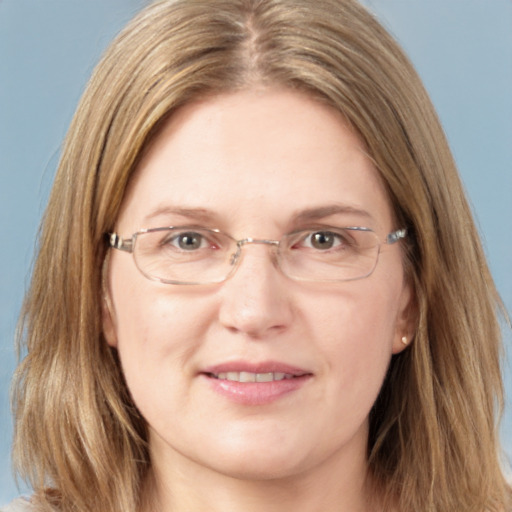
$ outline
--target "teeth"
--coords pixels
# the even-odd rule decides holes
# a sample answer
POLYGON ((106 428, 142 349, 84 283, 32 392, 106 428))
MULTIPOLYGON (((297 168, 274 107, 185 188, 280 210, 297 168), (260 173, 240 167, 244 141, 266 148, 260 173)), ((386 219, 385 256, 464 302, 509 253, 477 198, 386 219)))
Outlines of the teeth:
POLYGON ((225 380, 245 383, 250 382, 268 382, 284 380, 293 378, 293 375, 280 372, 257 373, 247 372, 224 372, 226 373, 213 374, 213 378, 214 377, 220 380, 225 380))
POLYGON ((258 382, 269 382, 275 380, 276 380, 273 373, 262 373, 258 374, 255 374, 255 381, 258 382))
POLYGON ((255 382, 257 374, 246 372, 240 372, 239 377, 239 381, 242 382, 255 382))

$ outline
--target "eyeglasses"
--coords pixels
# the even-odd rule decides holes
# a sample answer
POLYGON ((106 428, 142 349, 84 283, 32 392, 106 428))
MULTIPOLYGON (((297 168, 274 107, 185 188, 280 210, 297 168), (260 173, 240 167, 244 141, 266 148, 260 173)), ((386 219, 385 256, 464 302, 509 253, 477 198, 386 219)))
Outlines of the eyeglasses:
POLYGON ((291 232, 276 240, 246 238, 238 240, 218 230, 193 226, 165 227, 139 230, 129 238, 122 238, 116 233, 107 234, 109 247, 132 253, 137 267, 146 278, 168 284, 185 285, 219 283, 230 277, 235 271, 240 261, 243 247, 250 244, 263 244, 271 246, 273 261, 285 275, 295 280, 331 282, 348 281, 367 277, 375 270, 382 245, 395 243, 407 236, 407 229, 400 229, 390 233, 382 241, 371 229, 363 227, 337 227, 325 226, 291 232))

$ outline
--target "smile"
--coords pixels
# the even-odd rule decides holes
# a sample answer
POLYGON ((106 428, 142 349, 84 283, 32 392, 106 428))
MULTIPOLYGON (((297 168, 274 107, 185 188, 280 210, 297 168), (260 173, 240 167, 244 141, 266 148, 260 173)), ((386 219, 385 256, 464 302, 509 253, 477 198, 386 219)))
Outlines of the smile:
POLYGON ((296 377, 294 375, 281 372, 253 373, 253 372, 242 371, 240 372, 224 372, 216 374, 210 374, 211 377, 221 380, 225 380, 235 382, 247 383, 262 382, 268 382, 281 381, 287 379, 292 379, 296 377))
POLYGON ((261 406, 270 404, 283 398, 297 393, 312 380, 313 374, 307 370, 276 361, 267 361, 258 363, 245 361, 231 361, 206 368, 200 373, 215 394, 239 405, 248 406, 261 406))

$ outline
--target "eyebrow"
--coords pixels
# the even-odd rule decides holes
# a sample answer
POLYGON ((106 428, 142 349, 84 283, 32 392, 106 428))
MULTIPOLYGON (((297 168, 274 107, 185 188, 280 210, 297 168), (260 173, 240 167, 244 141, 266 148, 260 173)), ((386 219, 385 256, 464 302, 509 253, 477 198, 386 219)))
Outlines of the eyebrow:
MULTIPOLYGON (((346 215, 355 215, 369 220, 373 220, 373 216, 366 210, 347 205, 333 204, 322 206, 309 208, 297 211, 291 216, 291 223, 296 224, 318 220, 331 216, 343 214, 346 215)), ((218 215, 212 210, 205 208, 197 208, 177 207, 163 206, 156 209, 143 218, 145 223, 157 217, 165 215, 177 215, 191 219, 197 222, 211 222, 217 219, 218 215)))
POLYGON ((144 217, 144 222, 146 222, 160 216, 167 215, 177 215, 195 220, 201 222, 211 221, 217 217, 213 211, 205 208, 196 208, 174 207, 162 206, 164 207, 159 207, 144 217))
POLYGON ((293 216, 294 220, 298 223, 322 219, 329 216, 342 214, 349 215, 356 215, 372 221, 373 217, 368 211, 347 205, 334 204, 324 206, 309 208, 298 212, 293 216))

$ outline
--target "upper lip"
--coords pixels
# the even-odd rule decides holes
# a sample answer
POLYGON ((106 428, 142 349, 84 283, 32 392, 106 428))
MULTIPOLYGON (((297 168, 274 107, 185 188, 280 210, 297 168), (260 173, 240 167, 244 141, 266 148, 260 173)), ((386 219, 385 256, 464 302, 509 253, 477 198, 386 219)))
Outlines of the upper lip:
POLYGON ((282 373, 294 376, 295 377, 306 375, 310 375, 312 372, 299 367, 276 361, 253 362, 241 361, 231 361, 223 363, 217 364, 205 368, 199 373, 217 375, 222 373, 233 372, 245 372, 258 374, 261 373, 282 373))

